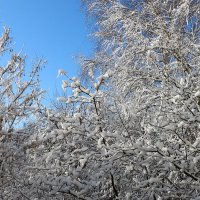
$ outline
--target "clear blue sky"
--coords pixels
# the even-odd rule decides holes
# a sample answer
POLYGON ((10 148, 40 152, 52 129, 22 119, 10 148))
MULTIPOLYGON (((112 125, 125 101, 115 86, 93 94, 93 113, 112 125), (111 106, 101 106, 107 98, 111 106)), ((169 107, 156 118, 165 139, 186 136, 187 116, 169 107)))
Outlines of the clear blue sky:
POLYGON ((52 94, 55 90, 56 84, 59 89, 60 87, 60 81, 56 78, 58 69, 62 68, 69 72, 69 76, 77 76, 78 64, 73 57, 79 55, 89 55, 92 51, 92 44, 88 37, 89 31, 86 23, 85 14, 82 9, 80 0, 57 0, 59 1, 51 0, 0 0, 0 26, 8 26, 11 30, 11 34, 17 50, 23 49, 23 52, 28 55, 29 60, 39 57, 42 57, 48 61, 47 67, 43 71, 41 74, 42 84, 42 88, 47 90, 52 94))

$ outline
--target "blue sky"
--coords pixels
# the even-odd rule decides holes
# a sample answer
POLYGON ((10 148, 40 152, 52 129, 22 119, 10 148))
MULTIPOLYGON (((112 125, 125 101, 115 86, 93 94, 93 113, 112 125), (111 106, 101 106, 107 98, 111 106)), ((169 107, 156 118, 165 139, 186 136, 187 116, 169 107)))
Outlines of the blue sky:
POLYGON ((11 35, 15 44, 15 49, 20 50, 22 49, 25 54, 27 54, 29 61, 36 58, 45 58, 48 62, 46 68, 42 71, 41 76, 42 84, 40 85, 52 95, 56 88, 61 88, 60 84, 60 80, 57 79, 57 71, 61 68, 67 70, 70 76, 76 76, 79 67, 77 62, 74 57, 80 55, 84 55, 89 56, 92 51, 92 43, 88 37, 89 31, 86 21, 85 14, 81 6, 81 0, 61 0, 57 1, 53 0, 0 0, 0 26, 2 27, 6 25, 11 29, 11 35))

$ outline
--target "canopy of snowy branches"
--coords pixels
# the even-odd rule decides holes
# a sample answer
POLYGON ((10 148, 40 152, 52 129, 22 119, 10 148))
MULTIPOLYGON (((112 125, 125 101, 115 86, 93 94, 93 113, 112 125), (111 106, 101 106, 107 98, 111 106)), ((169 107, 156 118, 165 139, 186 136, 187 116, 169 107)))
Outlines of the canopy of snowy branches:
MULTIPOLYGON (((63 91, 70 90, 70 95, 57 98, 60 106, 47 109, 40 102, 42 91, 33 87, 39 83, 34 81, 37 70, 32 72, 30 81, 23 82, 20 75, 24 73, 23 65, 24 58, 17 54, 12 56, 8 64, 1 68, 0 77, 2 124, 3 124, 0 145, 0 199, 16 199, 45 200, 49 199, 66 200, 133 200, 137 199, 146 200, 153 200, 200 199, 200 51, 200 0, 83 0, 89 15, 96 23, 94 35, 97 41, 97 47, 94 58, 82 58, 82 72, 81 77, 69 77, 63 68, 59 70, 58 75, 63 77, 62 86, 63 91), (15 129, 15 120, 28 120, 19 134, 15 129), (26 118, 31 115, 31 121, 26 118), (7 80, 12 80, 9 85, 7 80)), ((8 34, 6 31, 0 41, 1 55, 7 48, 8 34)), ((40 68, 42 64, 41 60, 35 67, 40 68)))

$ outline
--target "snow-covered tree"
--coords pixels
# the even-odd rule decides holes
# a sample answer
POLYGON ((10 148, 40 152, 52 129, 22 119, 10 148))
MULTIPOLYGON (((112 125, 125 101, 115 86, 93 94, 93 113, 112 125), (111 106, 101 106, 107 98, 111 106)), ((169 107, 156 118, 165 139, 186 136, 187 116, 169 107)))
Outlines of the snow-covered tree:
POLYGON ((40 60, 34 63, 33 64, 32 70, 29 75, 26 76, 25 69, 25 56, 22 56, 21 53, 14 53, 11 46, 9 46, 10 40, 9 34, 9 30, 6 28, 4 33, 0 39, 0 43, 1 55, 2 60, 0 68, 0 92, 1 90, 0 99, 0 114, 2 121, 2 129, 7 131, 11 131, 17 124, 18 127, 23 126, 23 123, 28 123, 28 119, 33 120, 33 116, 40 108, 40 102, 42 95, 40 94, 44 93, 39 86, 39 72, 44 65, 44 61, 40 60), (8 62, 4 60, 8 57, 8 62))
MULTIPOLYGON (((195 199, 199 197, 200 189, 200 137, 199 133, 200 129, 200 57, 199 0, 193 0, 128 0, 124 1, 114 0, 85 0, 88 10, 95 18, 98 30, 95 34, 99 45, 94 59, 85 59, 83 63, 83 73, 90 82, 85 85, 75 78, 63 80, 62 88, 72 88, 72 95, 68 97, 60 97, 59 100, 69 105, 67 115, 52 111, 47 109, 47 125, 45 129, 39 131, 32 139, 34 145, 28 151, 35 164, 32 170, 30 184, 34 185, 30 198, 49 199, 74 199, 95 200, 122 199, 195 199)), ((60 75, 66 75, 65 71, 60 71, 60 75)))
POLYGON ((100 51, 97 55, 96 60, 85 63, 85 70, 89 72, 92 70, 104 71, 108 69, 112 69, 114 73, 112 80, 114 91, 113 96, 115 97, 125 129, 134 134, 132 136, 134 143, 139 142, 141 148, 147 148, 150 152, 143 151, 141 159, 138 153, 133 156, 135 160, 135 170, 132 177, 137 178, 130 191, 136 190, 137 192, 129 194, 131 199, 138 198, 167 198, 181 198, 185 199, 197 196, 199 191, 196 189, 199 183, 198 159, 199 123, 198 119, 199 115, 199 65, 200 61, 199 36, 199 1, 159 1, 88 1, 89 9, 96 17, 99 26, 99 30, 96 34, 100 41, 100 51))
POLYGON ((19 53, 17 54, 13 52, 9 29, 5 29, 4 32, 0 38, 0 110, 0 199, 4 200, 13 199, 27 199, 26 195, 26 191, 24 191, 24 186, 27 181, 26 171, 25 168, 28 164, 26 156, 26 147, 23 145, 39 126, 37 116, 41 111, 42 108, 41 101, 43 91, 39 87, 38 73, 45 62, 40 60, 34 64, 29 76, 25 74, 25 58, 19 53))

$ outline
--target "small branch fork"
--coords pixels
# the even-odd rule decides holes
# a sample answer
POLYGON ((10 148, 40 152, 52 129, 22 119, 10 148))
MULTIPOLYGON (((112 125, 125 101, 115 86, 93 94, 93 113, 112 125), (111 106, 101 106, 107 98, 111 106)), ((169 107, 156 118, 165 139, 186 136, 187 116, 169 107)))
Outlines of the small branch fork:
POLYGON ((115 197, 118 197, 118 191, 115 186, 113 174, 111 173, 110 172, 111 178, 111 182, 113 190, 115 197))

